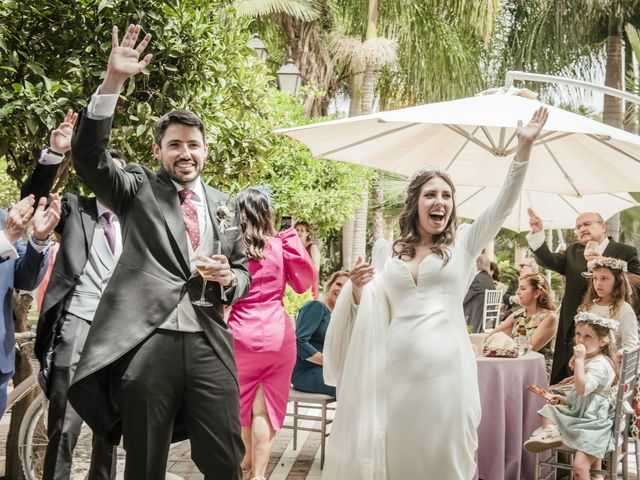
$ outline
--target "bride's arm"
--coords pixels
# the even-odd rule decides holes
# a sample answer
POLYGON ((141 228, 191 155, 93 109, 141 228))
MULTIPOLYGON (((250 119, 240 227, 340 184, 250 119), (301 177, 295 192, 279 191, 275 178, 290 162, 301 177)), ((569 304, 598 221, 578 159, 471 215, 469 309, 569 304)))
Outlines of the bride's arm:
POLYGON ((524 181, 531 152, 533 145, 548 117, 548 113, 546 107, 540 107, 534 113, 528 124, 524 127, 519 120, 517 129, 518 145, 517 150, 502 187, 497 198, 471 225, 462 231, 460 240, 472 257, 476 257, 482 250, 497 234, 514 206, 521 191, 524 181))

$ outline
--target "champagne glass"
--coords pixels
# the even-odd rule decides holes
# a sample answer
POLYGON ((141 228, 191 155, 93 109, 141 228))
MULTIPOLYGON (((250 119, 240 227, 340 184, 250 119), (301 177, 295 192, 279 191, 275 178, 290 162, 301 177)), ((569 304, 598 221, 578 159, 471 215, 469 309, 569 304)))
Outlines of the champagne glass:
MULTIPOLYGON (((205 278, 203 278, 203 284, 200 299, 190 302, 194 305, 202 307, 209 307, 214 305, 205 299, 206 288, 208 280, 205 278)), ((218 262, 208 261, 203 261, 199 259, 196 262, 196 270, 202 277, 207 267, 211 266, 218 262)), ((212 248, 211 255, 221 255, 221 246, 220 241, 215 239, 211 241, 213 242, 212 248)))
POLYGON ((599 246, 598 242, 592 240, 587 242, 585 246, 584 252, 584 256, 588 263, 594 256, 599 256, 598 247, 599 246))

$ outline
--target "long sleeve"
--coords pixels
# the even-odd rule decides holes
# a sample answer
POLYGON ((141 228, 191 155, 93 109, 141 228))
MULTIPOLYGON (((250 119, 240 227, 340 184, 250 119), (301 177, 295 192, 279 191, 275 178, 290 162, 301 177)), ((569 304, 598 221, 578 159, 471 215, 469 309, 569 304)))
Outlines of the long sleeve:
POLYGON ((48 249, 42 253, 35 250, 31 244, 26 245, 21 240, 15 244, 20 258, 16 261, 14 279, 14 288, 24 290, 33 290, 39 285, 45 274, 47 269, 49 260, 48 249))
POLYGON ((519 162, 513 161, 510 167, 502 187, 495 202, 490 206, 469 226, 463 229, 459 234, 460 240, 469 254, 475 258, 490 241, 494 239, 504 222, 511 212, 520 194, 525 178, 528 165, 528 162, 519 162))
POLYGON ((295 230, 291 228, 277 234, 277 237, 281 239, 282 243, 284 266, 287 282, 293 289, 296 293, 303 293, 311 287, 314 281, 316 274, 312 261, 301 242, 295 230))
POLYGON ((318 329, 323 319, 326 309, 321 302, 315 301, 310 301, 303 306, 298 314, 296 326, 297 354, 300 359, 305 360, 319 352, 310 342, 311 337, 318 329))
POLYGON ((618 349, 623 348, 632 348, 638 345, 638 322, 635 313, 630 305, 625 302, 620 307, 620 311, 618 315, 619 325, 619 330, 622 344, 617 346, 618 349))
POLYGON ((99 120, 94 120, 88 117, 86 109, 79 113, 77 126, 72 139, 72 160, 79 177, 100 200, 107 207, 119 216, 123 214, 142 182, 142 172, 138 167, 135 171, 129 171, 129 165, 123 171, 114 163, 107 150, 111 129, 112 117, 99 120))
POLYGON ((638 258, 637 250, 633 247, 630 247, 630 254, 626 260, 628 265, 627 266, 629 272, 635 274, 640 275, 640 262, 638 258))
POLYGON ((557 253, 552 253, 549 249, 547 244, 543 243, 538 249, 533 252, 536 260, 538 264, 546 268, 554 271, 562 275, 566 275, 566 251, 562 251, 557 253))

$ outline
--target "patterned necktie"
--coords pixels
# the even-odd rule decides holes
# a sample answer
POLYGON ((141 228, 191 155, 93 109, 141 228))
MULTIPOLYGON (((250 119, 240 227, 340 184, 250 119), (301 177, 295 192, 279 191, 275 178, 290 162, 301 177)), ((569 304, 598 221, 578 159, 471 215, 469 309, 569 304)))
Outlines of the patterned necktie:
POLYGON ((196 251, 200 243, 200 234, 197 210, 195 204, 191 199, 195 194, 192 190, 185 188, 178 192, 179 197, 183 214, 183 218, 187 233, 189 237, 193 250, 196 251))
POLYGON ((115 255, 116 238, 115 226, 113 222, 115 215, 113 212, 103 212, 102 216, 105 221, 104 228, 104 232, 110 249, 113 255, 114 253, 115 255))

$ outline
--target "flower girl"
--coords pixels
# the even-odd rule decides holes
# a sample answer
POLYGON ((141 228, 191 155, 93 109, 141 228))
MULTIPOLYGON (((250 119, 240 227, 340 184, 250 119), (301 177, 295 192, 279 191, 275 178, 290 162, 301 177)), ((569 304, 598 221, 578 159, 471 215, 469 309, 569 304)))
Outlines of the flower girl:
POLYGON ((613 412, 609 397, 610 389, 616 378, 614 354, 616 353, 614 335, 618 326, 618 321, 589 312, 580 312, 575 316, 576 330, 573 362, 574 372, 574 387, 567 396, 553 395, 549 403, 538 412, 542 417, 543 426, 537 429, 524 444, 525 450, 536 453, 565 444, 576 451, 573 463, 573 473, 576 479, 590 479, 589 472, 592 465, 616 446, 613 437, 613 412))
POLYGON ((629 294, 629 283, 626 276, 627 262, 616 258, 599 256, 588 262, 588 271, 582 275, 590 279, 589 285, 578 311, 588 311, 604 317, 609 317, 619 322, 619 329, 615 338, 618 348, 632 348, 638 344, 638 322, 633 308, 627 301, 629 294))

